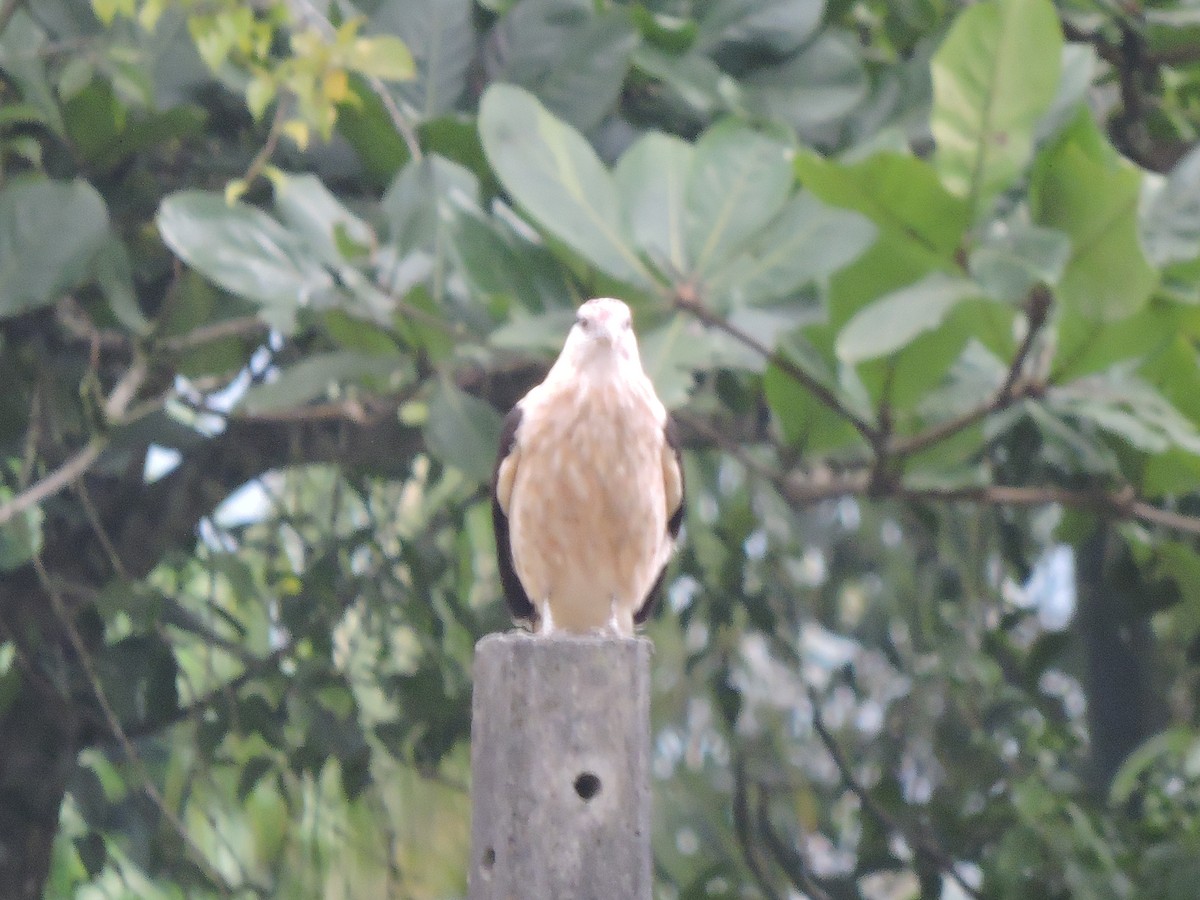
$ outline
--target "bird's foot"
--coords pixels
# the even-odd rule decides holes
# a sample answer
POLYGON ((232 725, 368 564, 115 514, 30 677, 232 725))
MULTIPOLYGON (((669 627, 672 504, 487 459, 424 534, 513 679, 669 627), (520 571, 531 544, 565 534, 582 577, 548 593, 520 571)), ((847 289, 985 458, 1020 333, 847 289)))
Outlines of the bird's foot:
POLYGON ((632 615, 629 611, 620 609, 615 598, 610 603, 610 617, 601 631, 604 634, 620 638, 631 638, 634 634, 632 615))
POLYGON ((542 602, 538 624, 535 633, 541 636, 550 636, 555 630, 554 624, 549 601, 547 600, 542 602))

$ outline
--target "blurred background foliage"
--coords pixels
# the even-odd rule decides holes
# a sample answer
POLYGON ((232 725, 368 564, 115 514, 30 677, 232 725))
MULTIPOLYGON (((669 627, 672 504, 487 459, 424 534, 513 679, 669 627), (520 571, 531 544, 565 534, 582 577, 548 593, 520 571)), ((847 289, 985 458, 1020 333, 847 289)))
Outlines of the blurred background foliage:
POLYGON ((1195 700, 1200 639, 1200 364, 1200 7, 1195 2, 760 0, 2 0, 0 29, 0 897, 462 897, 468 873, 470 660, 475 639, 509 625, 498 590, 486 490, 501 414, 544 373, 583 298, 616 294, 635 307, 646 367, 682 426, 690 493, 685 542, 654 621, 655 863, 660 898, 1193 898, 1200 869, 1200 737, 1195 700))

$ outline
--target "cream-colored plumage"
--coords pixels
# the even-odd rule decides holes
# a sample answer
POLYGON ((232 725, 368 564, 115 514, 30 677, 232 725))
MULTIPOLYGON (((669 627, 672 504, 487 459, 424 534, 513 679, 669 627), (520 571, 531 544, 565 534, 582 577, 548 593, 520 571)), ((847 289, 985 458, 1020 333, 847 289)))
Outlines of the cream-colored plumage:
POLYGON ((632 635, 636 616, 646 603, 673 550, 683 499, 683 482, 677 450, 669 438, 668 415, 641 366, 627 305, 604 297, 584 304, 560 355, 545 380, 521 400, 507 422, 511 431, 501 448, 494 484, 494 515, 506 591, 515 615, 531 621, 539 634, 557 630, 584 632, 605 630, 622 635, 632 635))

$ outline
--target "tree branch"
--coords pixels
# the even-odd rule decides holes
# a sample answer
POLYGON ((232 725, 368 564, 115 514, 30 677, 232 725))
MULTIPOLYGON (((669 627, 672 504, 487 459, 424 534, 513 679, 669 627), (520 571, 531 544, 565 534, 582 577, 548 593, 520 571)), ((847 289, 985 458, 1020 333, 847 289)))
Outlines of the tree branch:
POLYGON ((832 759, 848 789, 859 799, 864 809, 887 830, 901 835, 914 851, 924 857, 940 871, 954 880, 965 893, 972 897, 982 900, 983 895, 966 881, 958 871, 956 862, 934 837, 925 831, 902 823, 881 806, 854 774, 844 754, 824 720, 820 707, 820 699, 811 685, 808 689, 814 730, 832 759))
POLYGON ((873 448, 881 439, 880 431, 847 407, 835 393, 786 356, 765 346, 755 338, 726 319, 714 313, 697 298, 676 295, 674 303, 677 308, 690 314, 707 327, 713 328, 727 335, 770 362, 811 393, 825 406, 852 425, 873 448))
POLYGON ((1052 300, 1050 290, 1040 283, 1032 289, 1025 302, 1026 326, 1025 334, 1010 364, 1004 381, 990 400, 972 410, 934 425, 921 432, 893 443, 887 450, 892 457, 906 457, 920 452, 955 435, 994 414, 1027 397, 1038 396, 1045 388, 1037 379, 1029 380, 1023 377, 1025 366, 1036 339, 1046 321, 1052 300))
POLYGON ((743 757, 736 751, 732 766, 734 781, 732 814, 735 834, 745 862, 761 892, 769 900, 783 900, 783 896, 769 877, 760 855, 759 843, 754 836, 748 796, 748 781, 743 757))
POLYGON ((58 468, 48 475, 0 506, 0 526, 6 525, 19 514, 57 494, 85 473, 97 460, 107 442, 102 438, 96 436, 58 468))
POLYGON ((796 888, 802 891, 812 900, 832 900, 831 896, 820 883, 802 855, 793 848, 786 845, 775 832, 770 820, 768 794, 760 784, 756 818, 758 831, 764 843, 781 869, 786 873, 796 888))

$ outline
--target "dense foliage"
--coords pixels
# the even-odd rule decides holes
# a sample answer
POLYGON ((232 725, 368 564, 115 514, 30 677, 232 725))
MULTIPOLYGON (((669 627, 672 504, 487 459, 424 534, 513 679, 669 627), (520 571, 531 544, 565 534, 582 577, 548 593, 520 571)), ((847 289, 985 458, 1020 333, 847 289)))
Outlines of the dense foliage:
POLYGON ((1200 641, 1200 149, 1200 7, 1193 2, 770 0, 3 0, 0 28, 0 897, 453 897, 466 887, 470 665, 474 640, 509 623, 498 590, 486 491, 501 415, 545 370, 582 298, 619 295, 635 308, 645 364, 683 430, 690 495, 685 544, 655 621, 655 870, 662 897, 1193 897, 1200 868, 1200 742, 1195 663, 1200 641))

